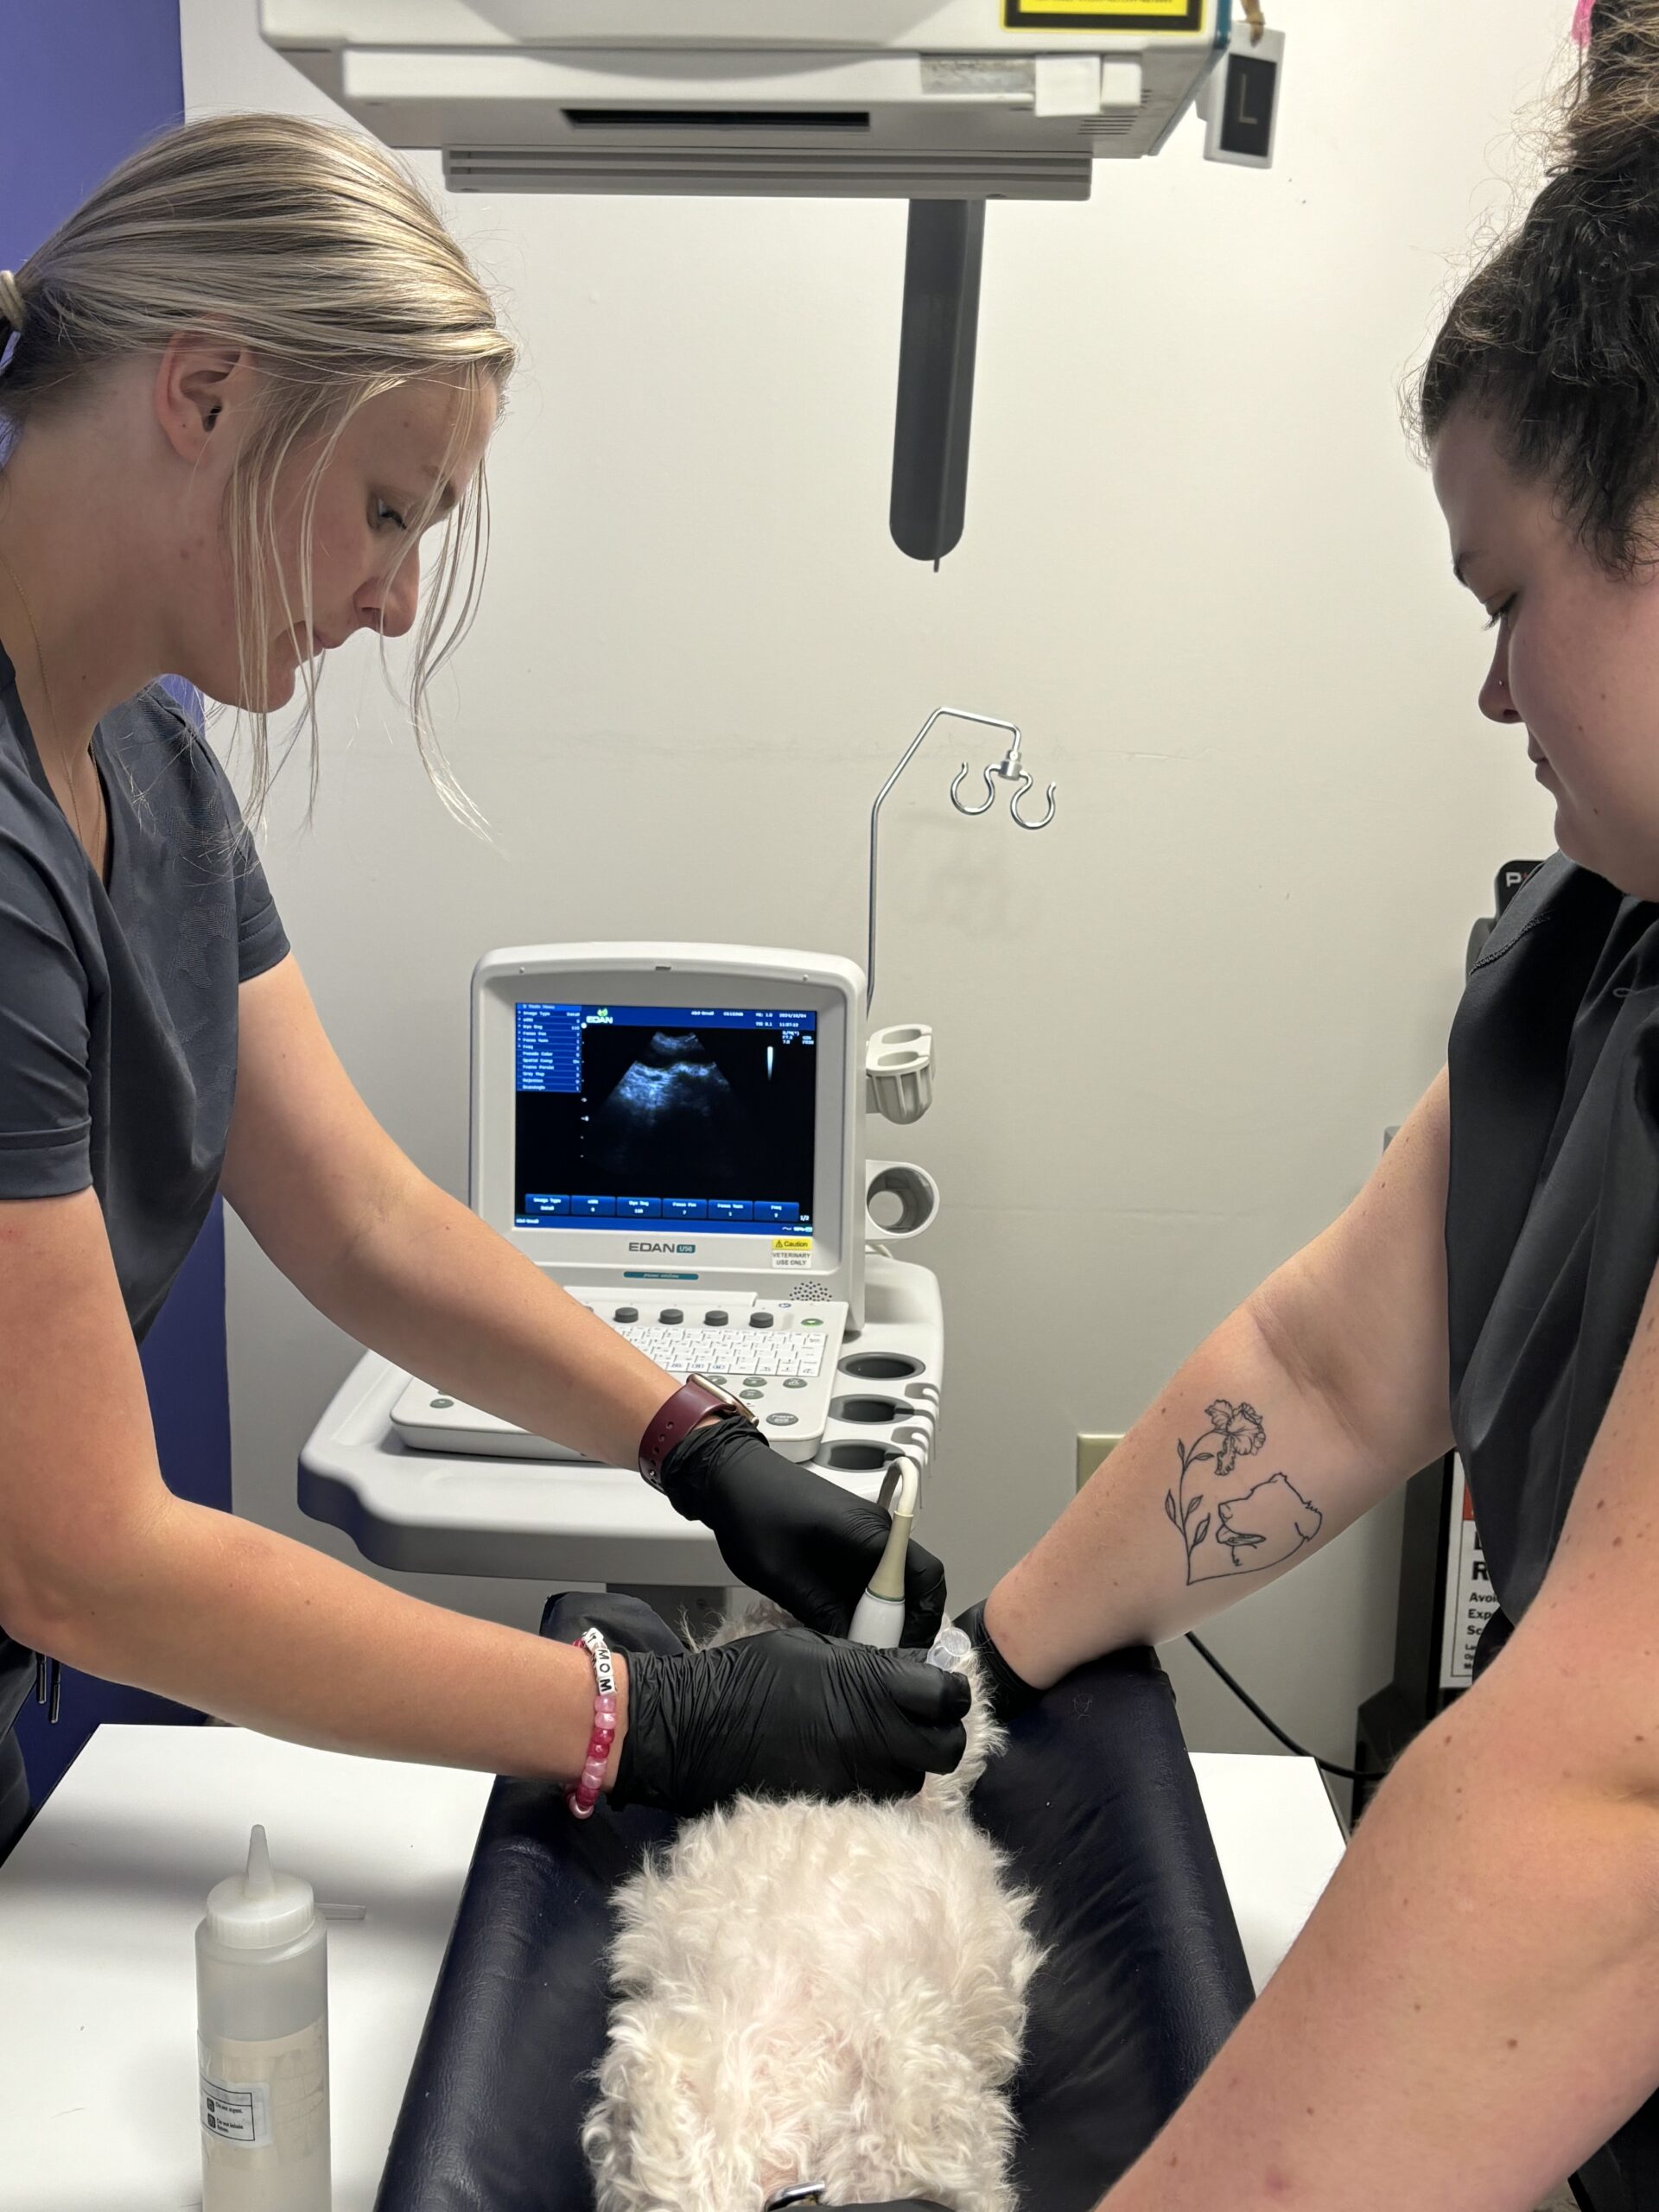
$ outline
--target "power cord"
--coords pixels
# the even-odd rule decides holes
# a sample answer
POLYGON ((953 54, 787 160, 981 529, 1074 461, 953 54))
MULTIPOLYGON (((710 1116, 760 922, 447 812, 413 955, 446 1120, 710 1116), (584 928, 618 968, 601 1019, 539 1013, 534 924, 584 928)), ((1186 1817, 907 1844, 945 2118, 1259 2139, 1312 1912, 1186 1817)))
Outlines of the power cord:
POLYGON ((1385 1778, 1386 1770, 1354 1769, 1319 1757, 1296 1741, 1267 1713, 1195 1633, 1187 1632, 1185 1640, 1260 1723, 1288 1750, 1299 1756, 1313 1758, 1319 1770, 1327 1775, 1355 1782, 1376 1783, 1385 1778))

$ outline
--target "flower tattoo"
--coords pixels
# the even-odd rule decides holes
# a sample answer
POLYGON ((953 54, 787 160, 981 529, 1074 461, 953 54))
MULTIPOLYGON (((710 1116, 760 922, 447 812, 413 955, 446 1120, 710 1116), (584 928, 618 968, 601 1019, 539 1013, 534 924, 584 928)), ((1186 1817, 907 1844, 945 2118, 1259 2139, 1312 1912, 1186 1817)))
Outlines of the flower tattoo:
POLYGON ((1238 1497, 1217 1499, 1216 1490, 1230 1479, 1239 1459, 1255 1455, 1266 1444, 1265 1423, 1249 1402, 1217 1398, 1205 1410, 1209 1427, 1189 1446, 1176 1440, 1181 1470, 1178 1484, 1166 1493, 1166 1514, 1184 1543, 1188 1585, 1242 1571, 1261 1571, 1281 1563, 1317 1537, 1324 1516, 1291 1484, 1281 1471, 1263 1479, 1238 1497))
MULTIPOLYGON (((1219 1440, 1215 1459, 1217 1480, 1228 1478, 1238 1456, 1253 1456, 1265 1444, 1265 1428, 1259 1414, 1246 1401, 1235 1406, 1224 1399, 1217 1399, 1205 1411, 1211 1428, 1194 1444, 1193 1452, 1213 1435, 1219 1440)), ((1198 1455, 1208 1459, 1209 1452, 1198 1455)), ((1184 1460, 1184 1466, 1193 1462, 1184 1460)))

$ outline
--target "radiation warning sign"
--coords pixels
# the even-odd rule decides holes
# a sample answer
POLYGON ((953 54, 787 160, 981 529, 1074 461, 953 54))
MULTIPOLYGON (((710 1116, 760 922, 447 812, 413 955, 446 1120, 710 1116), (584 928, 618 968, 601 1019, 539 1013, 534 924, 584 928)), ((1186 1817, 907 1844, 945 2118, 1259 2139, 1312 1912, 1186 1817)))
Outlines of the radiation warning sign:
POLYGON ((1150 31, 1199 33, 1204 30, 1212 0, 1003 0, 1003 25, 1007 30, 1150 31))

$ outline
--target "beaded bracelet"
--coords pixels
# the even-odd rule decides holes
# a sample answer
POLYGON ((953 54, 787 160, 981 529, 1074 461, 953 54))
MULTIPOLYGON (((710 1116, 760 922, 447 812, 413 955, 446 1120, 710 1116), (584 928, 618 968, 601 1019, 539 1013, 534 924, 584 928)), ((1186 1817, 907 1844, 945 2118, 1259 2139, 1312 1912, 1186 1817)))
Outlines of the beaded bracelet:
POLYGON ((601 1791, 604 1776, 617 1728, 617 1700, 614 1673, 609 1646, 600 1630, 591 1627, 575 1642, 575 1648, 587 1649, 594 1666, 596 1689, 593 1729, 582 1772, 577 1781, 565 1790, 566 1805, 574 1818, 590 1818, 601 1791))

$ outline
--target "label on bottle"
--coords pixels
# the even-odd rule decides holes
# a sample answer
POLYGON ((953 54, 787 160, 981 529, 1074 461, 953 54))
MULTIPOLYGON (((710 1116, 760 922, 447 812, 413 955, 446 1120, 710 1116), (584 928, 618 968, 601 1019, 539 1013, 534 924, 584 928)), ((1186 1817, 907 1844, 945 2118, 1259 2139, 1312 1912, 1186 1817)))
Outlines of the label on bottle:
POLYGON ((200 2074, 201 2124, 204 2132, 219 2140, 260 2148, 271 2143, 270 2088, 268 2083, 228 2084, 214 2078, 204 2069, 200 2074))
POLYGON ((279 2164, 321 2158, 326 2176, 328 2138, 327 2020, 321 2018, 288 2037, 257 2041, 199 2038, 200 2124, 210 2151, 233 2145, 250 2150, 273 2149, 279 2164))

